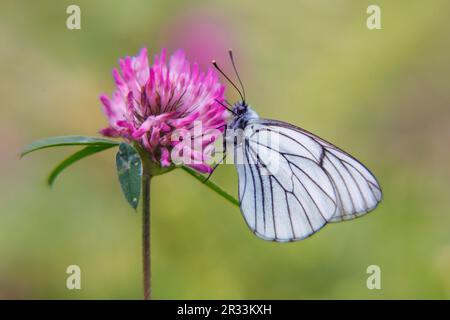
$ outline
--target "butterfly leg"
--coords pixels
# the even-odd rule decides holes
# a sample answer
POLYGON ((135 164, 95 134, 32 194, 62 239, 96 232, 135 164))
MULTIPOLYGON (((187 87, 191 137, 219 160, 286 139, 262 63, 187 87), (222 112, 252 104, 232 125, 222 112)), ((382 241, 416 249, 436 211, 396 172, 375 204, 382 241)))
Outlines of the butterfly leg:
POLYGON ((203 182, 204 183, 206 183, 210 178, 219 164, 221 164, 225 159, 227 155, 226 146, 227 127, 225 124, 224 128, 223 141, 223 156, 221 160, 217 163, 214 165, 212 170, 207 177, 203 182))

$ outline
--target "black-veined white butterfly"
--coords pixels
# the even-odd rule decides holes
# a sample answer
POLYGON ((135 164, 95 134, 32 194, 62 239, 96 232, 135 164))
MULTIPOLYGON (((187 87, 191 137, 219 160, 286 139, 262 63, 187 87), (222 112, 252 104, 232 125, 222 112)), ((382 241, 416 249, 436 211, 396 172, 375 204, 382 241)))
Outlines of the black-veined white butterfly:
POLYGON ((245 101, 245 91, 238 73, 230 50, 230 59, 241 87, 241 91, 213 61, 214 66, 236 89, 241 97, 241 101, 229 107, 223 104, 234 116, 224 132, 228 141, 232 140, 234 164, 237 170, 239 183, 238 191, 241 211, 249 228, 261 239, 282 242, 301 240, 310 236, 330 222, 337 222, 352 219, 363 215, 374 209, 382 199, 382 191, 376 178, 364 165, 348 153, 308 131, 285 122, 260 118, 245 101))

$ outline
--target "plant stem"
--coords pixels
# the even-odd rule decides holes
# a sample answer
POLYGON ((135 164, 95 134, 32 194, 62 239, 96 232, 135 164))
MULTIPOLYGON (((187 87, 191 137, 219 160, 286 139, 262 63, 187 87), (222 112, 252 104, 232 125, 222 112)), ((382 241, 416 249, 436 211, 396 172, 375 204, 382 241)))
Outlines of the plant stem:
POLYGON ((144 300, 151 300, 151 278, 150 239, 150 191, 151 175, 144 169, 142 180, 142 190, 143 194, 142 201, 143 199, 142 206, 143 222, 142 226, 143 244, 143 274, 144 296, 144 300))
POLYGON ((183 166, 182 169, 202 183, 230 202, 238 207, 239 207, 239 201, 212 181, 210 180, 206 181, 205 182, 206 178, 194 170, 190 168, 186 167, 183 166))

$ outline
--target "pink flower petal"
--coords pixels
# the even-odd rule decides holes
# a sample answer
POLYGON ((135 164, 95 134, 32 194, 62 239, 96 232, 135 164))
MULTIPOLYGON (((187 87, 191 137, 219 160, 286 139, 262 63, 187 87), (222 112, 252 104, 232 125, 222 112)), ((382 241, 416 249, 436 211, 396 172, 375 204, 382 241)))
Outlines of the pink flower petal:
POLYGON ((209 165, 205 164, 188 164, 187 166, 192 168, 202 173, 210 173, 212 172, 212 168, 209 165))
POLYGON ((163 167, 167 167, 170 166, 170 156, 169 152, 167 148, 163 147, 162 149, 161 147, 161 164, 163 167))
POLYGON ((155 56, 154 63, 150 67, 147 56, 147 48, 142 48, 136 57, 126 57, 119 60, 120 72, 114 68, 113 76, 117 88, 110 99, 105 95, 100 96, 105 114, 109 121, 110 126, 100 131, 105 136, 119 136, 139 142, 149 153, 151 159, 163 166, 168 166, 172 165, 171 151, 178 148, 185 164, 201 172, 211 172, 211 167, 204 162, 214 149, 214 142, 220 135, 227 122, 228 112, 215 100, 224 101, 224 86, 219 83, 218 76, 211 68, 206 74, 200 71, 197 63, 190 64, 187 60, 183 51, 178 49, 166 63, 166 49, 162 49, 160 54, 155 56), (197 121, 201 123, 202 132, 198 134, 197 121), (192 134, 200 135, 191 141, 192 134))

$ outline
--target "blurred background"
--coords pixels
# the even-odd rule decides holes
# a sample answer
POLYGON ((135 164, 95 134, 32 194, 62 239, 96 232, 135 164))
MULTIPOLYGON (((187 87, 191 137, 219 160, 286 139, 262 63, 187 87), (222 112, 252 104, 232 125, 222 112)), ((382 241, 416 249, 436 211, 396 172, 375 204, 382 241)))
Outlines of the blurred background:
MULTIPOLYGON (((141 274, 141 216, 130 208, 122 196, 116 175, 113 149, 86 159, 62 174, 51 190, 45 183, 47 172, 76 149, 60 148, 38 152, 19 161, 18 153, 26 143, 49 136, 77 134, 94 135, 107 124, 98 100, 100 92, 110 94, 114 88, 111 71, 121 57, 135 54, 146 45, 151 55, 166 47, 171 51, 180 46, 186 50, 191 61, 198 61, 205 69, 214 58, 227 69, 226 49, 233 47, 250 102, 261 116, 288 121, 311 131, 347 150, 367 165, 378 177, 384 192, 384 200, 376 210, 363 218, 329 226, 305 241, 283 244, 262 241, 249 232, 239 210, 180 170, 155 178, 152 185, 152 240, 153 294, 155 299, 247 299, 450 298, 450 148, 450 25, 448 18, 450 4, 447 0, 417 1, 316 0, 296 1, 189 1, 5 1, 0 3, 0 298, 51 299, 138 299, 142 297, 141 274), (73 264, 81 266, 81 290, 66 290, 66 267, 73 264), (371 3, 381 6, 382 31, 366 28, 367 8, 371 3), (81 30, 68 30, 66 9, 72 3, 81 7, 81 30), (381 269, 381 290, 368 290, 366 268, 377 264, 381 269)), ((236 195, 237 179, 233 166, 219 166, 212 179, 236 195)), ((237 99, 236 92, 230 88, 225 92, 230 100, 237 99)))

